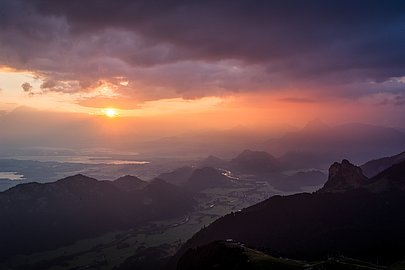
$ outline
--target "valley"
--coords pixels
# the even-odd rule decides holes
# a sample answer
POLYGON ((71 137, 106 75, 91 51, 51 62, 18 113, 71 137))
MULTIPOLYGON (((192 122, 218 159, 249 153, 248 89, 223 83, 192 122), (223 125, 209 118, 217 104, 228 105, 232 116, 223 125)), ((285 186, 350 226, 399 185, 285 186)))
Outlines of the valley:
MULTIPOLYGON (((63 246, 51 251, 39 252, 28 255, 20 255, 10 258, 6 263, 0 263, 0 269, 49 269, 56 270, 79 269, 111 269, 120 265, 129 257, 134 256, 151 253, 155 259, 160 259, 163 263, 171 256, 194 234, 220 217, 231 212, 236 212, 280 192, 272 188, 266 181, 253 181, 249 179, 235 182, 233 187, 225 189, 221 188, 214 188, 205 190, 197 195, 197 205, 193 211, 182 217, 148 223, 133 229, 118 231, 105 234, 95 238, 83 239, 71 245, 63 246)), ((139 263, 149 263, 140 261, 139 263)))
MULTIPOLYGON (((267 201, 274 201, 269 205, 278 205, 280 199, 296 198, 298 204, 293 203, 290 209, 285 209, 275 214, 281 219, 293 209, 302 209, 304 216, 311 217, 311 208, 318 209, 323 204, 331 204, 335 209, 334 203, 326 200, 340 200, 338 195, 328 195, 336 190, 340 192, 357 187, 371 181, 367 188, 374 190, 382 189, 376 180, 369 180, 361 174, 361 169, 344 160, 340 163, 336 162, 330 167, 328 182, 324 184, 323 172, 312 168, 291 171, 284 163, 264 152, 245 150, 235 158, 228 160, 211 157, 197 161, 185 160, 166 163, 155 163, 155 178, 147 181, 128 175, 109 181, 90 178, 80 174, 57 181, 34 185, 36 189, 30 188, 30 184, 20 185, 0 194, 0 199, 7 194, 15 194, 4 202, 19 200, 18 194, 24 190, 29 193, 37 189, 32 195, 33 211, 43 211, 35 208, 37 203, 42 209, 43 199, 60 201, 52 196, 55 191, 65 198, 61 206, 74 214, 76 210, 69 205, 76 204, 69 193, 88 197, 90 204, 80 211, 97 211, 97 216, 109 222, 115 219, 121 220, 117 224, 112 223, 95 234, 82 230, 88 236, 75 237, 73 233, 68 239, 53 243, 54 248, 50 249, 45 246, 33 252, 20 252, 8 257, 0 263, 0 269, 35 270, 108 269, 160 269, 168 266, 194 242, 204 244, 214 240, 238 239, 254 246, 271 232, 245 238, 237 228, 244 228, 252 232, 261 230, 260 222, 268 222, 267 217, 252 216, 247 223, 237 221, 246 213, 254 213, 267 205, 267 201), (208 235, 203 241, 195 239, 220 222, 234 219, 238 220, 228 224, 225 234, 213 237, 208 235), (110 206, 105 205, 106 210, 95 210, 92 205, 100 204, 100 198, 106 197, 109 202, 118 205, 109 210, 110 206), (141 213, 143 218, 133 224, 137 216, 130 213, 131 218, 122 220, 127 210, 141 213), (319 197, 320 203, 311 202, 310 196, 319 197), (185 203, 190 205, 187 207, 179 207, 185 203), (256 171, 259 163, 260 170, 256 171)), ((154 163, 117 165, 105 164, 77 164, 2 160, 3 164, 11 164, 29 171, 30 166, 42 174, 53 173, 52 168, 59 168, 94 171, 118 167, 112 171, 130 173, 132 169, 140 171, 147 169, 138 166, 150 166, 154 163), (43 170, 52 163, 50 171, 43 170)), ((381 171, 393 164, 403 163, 403 154, 376 160, 364 165, 371 169, 377 168, 381 171)), ((320 269, 333 261, 321 261, 312 259, 310 263, 303 260, 292 269, 320 269)), ((360 193, 347 194, 345 205, 357 200, 363 205, 362 198, 372 204, 374 199, 360 193)), ((286 257, 278 255, 276 261, 290 266, 292 260, 282 261, 290 256, 297 261, 295 256, 287 252, 286 257)), ((277 232, 282 224, 275 220, 267 226, 277 232)), ((275 259, 264 256, 264 265, 273 264, 275 259)), ((401 175, 401 165, 390 174, 401 175)), ((261 251, 249 251, 255 259, 261 251)), ((337 259, 333 262, 339 265, 348 260, 337 259)), ((7 228, 3 223, 2 233, 7 236, 7 228)), ((284 228, 292 228, 288 220, 284 228)), ((392 184, 401 185, 394 180, 392 184)), ((293 234, 287 237, 299 237, 293 234)), ((54 211, 51 207, 46 211, 54 211)), ((275 242, 282 246, 282 242, 275 242)), ((24 214, 20 217, 24 220, 24 214)))

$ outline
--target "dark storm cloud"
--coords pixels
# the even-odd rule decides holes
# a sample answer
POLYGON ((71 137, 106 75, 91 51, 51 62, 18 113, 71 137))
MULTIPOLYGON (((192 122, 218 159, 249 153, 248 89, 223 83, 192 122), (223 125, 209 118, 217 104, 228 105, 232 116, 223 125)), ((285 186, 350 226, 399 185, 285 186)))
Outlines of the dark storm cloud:
MULTIPOLYGON (((405 77, 405 1, 256 1, 252 0, 180 1, 89 0, 85 1, 51 0, 3 0, 0 4, 0 25, 2 32, 0 39, 0 58, 4 63, 20 67, 27 67, 41 72, 53 82, 75 80, 79 81, 79 86, 67 84, 49 89, 60 91, 76 91, 93 85, 98 80, 111 80, 116 77, 126 77, 135 87, 135 95, 145 95, 154 98, 176 95, 190 97, 234 91, 271 90, 287 88, 318 88, 328 93, 340 94, 352 97, 372 92, 399 91, 404 82, 398 81, 401 86, 392 88, 388 83, 393 77, 405 77), (147 89, 147 93, 140 93, 140 89, 147 89)), ((118 88, 128 94, 128 88, 118 88)))
MULTIPOLYGON (((112 27, 138 31, 148 37, 180 46, 187 51, 190 57, 197 57, 215 59, 233 58, 256 62, 269 61, 281 61, 283 66, 285 59, 298 61, 298 66, 290 67, 295 69, 310 67, 310 71, 321 72, 339 71, 349 68, 371 69, 382 66, 388 69, 404 68, 405 54, 403 47, 405 43, 405 3, 401 1, 239 1, 83 1, 63 1, 37 0, 39 10, 49 15, 64 15, 76 31, 92 31, 112 27), (312 59, 311 64, 303 61, 312 59)), ((381 76, 392 75, 390 70, 381 71, 381 76)))

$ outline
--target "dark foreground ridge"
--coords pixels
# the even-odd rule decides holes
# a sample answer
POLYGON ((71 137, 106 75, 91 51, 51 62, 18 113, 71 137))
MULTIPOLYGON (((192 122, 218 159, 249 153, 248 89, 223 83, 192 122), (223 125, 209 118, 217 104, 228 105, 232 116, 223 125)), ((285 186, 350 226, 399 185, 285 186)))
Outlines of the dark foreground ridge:
POLYGON ((269 269, 281 269, 298 270, 302 269, 323 270, 328 269, 351 270, 358 269, 379 270, 387 268, 378 265, 342 256, 338 256, 328 257, 328 259, 309 262, 301 260, 293 260, 276 256, 257 250, 247 247, 240 243, 235 242, 231 240, 225 241, 216 241, 206 245, 193 249, 189 249, 183 257, 179 260, 177 270, 186 270, 190 269, 197 270, 232 269, 250 270, 269 269))
MULTIPOLYGON (((179 269, 195 269, 196 262, 202 266, 204 260, 217 260, 214 254, 206 255, 210 248, 200 248, 201 253, 196 253, 196 247, 206 245, 214 241, 230 239, 278 256, 299 260, 311 261, 324 260, 331 256, 344 256, 387 265, 403 260, 405 256, 405 210, 405 162, 394 165, 374 177, 369 179, 363 175, 360 168, 343 159, 342 163, 334 163, 330 168, 328 181, 320 191, 311 194, 304 193, 287 196, 276 196, 238 212, 229 214, 219 219, 193 236, 182 248, 172 262, 172 268, 179 261, 179 269), (209 257, 203 260, 198 254, 209 257)), ((256 269, 296 269, 295 268, 258 268, 256 269)), ((324 268, 328 269, 342 269, 340 268, 324 268)), ((244 268, 229 268, 233 269, 246 269, 244 268)))

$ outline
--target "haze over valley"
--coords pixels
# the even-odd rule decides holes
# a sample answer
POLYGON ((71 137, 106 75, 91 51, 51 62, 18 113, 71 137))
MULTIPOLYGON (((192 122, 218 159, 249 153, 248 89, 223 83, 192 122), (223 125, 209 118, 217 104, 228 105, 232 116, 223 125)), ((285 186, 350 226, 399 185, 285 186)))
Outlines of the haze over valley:
POLYGON ((288 1, 232 0, 205 1, 87 0, 0 0, 0 270, 195 270, 348 269, 405 269, 405 77, 405 4, 401 1, 288 1))

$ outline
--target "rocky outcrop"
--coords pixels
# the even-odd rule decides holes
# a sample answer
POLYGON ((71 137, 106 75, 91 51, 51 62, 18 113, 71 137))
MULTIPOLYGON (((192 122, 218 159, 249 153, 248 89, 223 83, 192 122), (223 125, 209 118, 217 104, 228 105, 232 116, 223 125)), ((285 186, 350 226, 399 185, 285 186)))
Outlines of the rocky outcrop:
MULTIPOLYGON (((373 178, 369 179, 364 176, 360 168, 344 159, 341 163, 334 163, 330 168, 328 181, 320 192, 312 193, 302 193, 285 196, 274 196, 262 202, 235 213, 231 213, 215 221, 195 234, 178 252, 173 258, 173 266, 179 258, 179 266, 186 261, 180 255, 187 254, 187 250, 196 248, 217 240, 232 239, 249 247, 273 252, 281 257, 289 257, 295 259, 316 261, 334 254, 371 261, 377 257, 388 264, 398 260, 402 260, 405 253, 405 236, 404 232, 405 222, 405 183, 405 162, 394 165, 373 178)), ((196 254, 200 256, 204 254, 201 248, 196 254)), ((193 260, 201 265, 203 261, 193 260)), ((282 267, 274 267, 270 269, 282 269, 282 267)), ((319 269, 333 269, 328 267, 319 269)), ((346 269, 355 269, 350 266, 346 269)))
POLYGON ((323 187, 319 192, 343 192, 349 190, 358 188, 362 186, 367 183, 368 178, 363 175, 361 168, 352 164, 348 160, 344 159, 341 163, 335 162, 329 169, 329 175, 328 180, 323 187))

